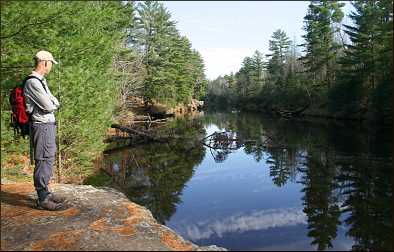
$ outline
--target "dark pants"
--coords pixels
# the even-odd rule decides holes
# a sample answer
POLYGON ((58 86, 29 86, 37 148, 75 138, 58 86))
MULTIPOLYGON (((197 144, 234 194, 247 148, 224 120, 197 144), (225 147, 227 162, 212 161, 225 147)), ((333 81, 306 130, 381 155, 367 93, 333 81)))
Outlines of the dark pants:
POLYGON ((32 123, 32 136, 34 151, 35 166, 34 175, 34 185, 37 192, 39 201, 43 201, 47 197, 49 193, 48 185, 49 181, 52 176, 53 166, 55 161, 56 147, 56 127, 55 123, 32 123))

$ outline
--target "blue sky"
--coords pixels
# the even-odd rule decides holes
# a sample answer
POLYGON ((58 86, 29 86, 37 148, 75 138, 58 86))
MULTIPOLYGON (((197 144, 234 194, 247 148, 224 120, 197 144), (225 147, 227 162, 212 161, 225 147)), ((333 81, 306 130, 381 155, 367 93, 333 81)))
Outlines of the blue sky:
MULTIPOLYGON (((298 44, 302 42, 301 37, 304 33, 302 29, 303 23, 303 18, 306 14, 309 1, 164 1, 162 2, 171 14, 173 20, 177 21, 177 27, 181 34, 187 36, 192 43, 192 47, 200 52, 205 62, 205 73, 209 79, 213 79, 220 75, 238 71, 244 57, 252 55, 255 50, 259 50, 264 54, 268 54, 268 42, 272 34, 277 29, 283 29, 291 39, 295 38, 298 44)), ((346 12, 350 9, 350 5, 348 1, 345 7, 346 12)))

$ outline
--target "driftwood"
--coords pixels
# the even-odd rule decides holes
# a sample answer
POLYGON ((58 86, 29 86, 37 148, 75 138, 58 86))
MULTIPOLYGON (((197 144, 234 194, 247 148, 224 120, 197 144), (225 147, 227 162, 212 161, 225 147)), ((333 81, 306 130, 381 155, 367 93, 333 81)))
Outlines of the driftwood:
POLYGON ((136 115, 138 116, 134 116, 134 120, 150 120, 150 116, 140 115, 136 115))
POLYGON ((169 140, 168 137, 159 137, 149 132, 142 130, 138 130, 123 126, 117 124, 113 124, 112 123, 111 128, 115 128, 127 133, 134 135, 137 135, 154 141, 158 141, 160 142, 169 140))

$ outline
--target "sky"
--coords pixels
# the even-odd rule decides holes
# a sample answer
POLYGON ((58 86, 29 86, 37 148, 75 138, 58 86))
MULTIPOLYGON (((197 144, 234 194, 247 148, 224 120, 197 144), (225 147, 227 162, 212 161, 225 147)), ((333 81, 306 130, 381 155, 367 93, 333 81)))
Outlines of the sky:
MULTIPOLYGON (((177 27, 181 34, 186 36, 191 42, 193 48, 200 52, 204 60, 205 66, 205 73, 208 79, 214 79, 220 75, 238 72, 244 57, 253 55, 254 50, 258 50, 264 54, 268 54, 268 46, 269 40, 273 32, 278 29, 283 29, 291 40, 296 39, 297 44, 301 44, 304 31, 302 30, 303 22, 303 18, 306 14, 309 1, 161 1, 171 14, 173 20, 177 21, 177 27)), ((345 13, 350 9, 350 4, 346 2, 345 13)))

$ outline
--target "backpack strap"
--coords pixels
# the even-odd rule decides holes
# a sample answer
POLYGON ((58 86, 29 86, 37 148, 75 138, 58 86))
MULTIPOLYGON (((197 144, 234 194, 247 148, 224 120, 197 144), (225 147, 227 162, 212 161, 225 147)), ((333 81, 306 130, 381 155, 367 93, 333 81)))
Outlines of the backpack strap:
POLYGON ((46 92, 47 94, 48 92, 42 80, 39 78, 35 76, 30 75, 26 77, 23 81, 23 88, 24 88, 26 81, 30 79, 35 79, 39 80, 42 86, 46 92))

